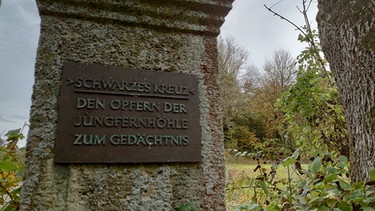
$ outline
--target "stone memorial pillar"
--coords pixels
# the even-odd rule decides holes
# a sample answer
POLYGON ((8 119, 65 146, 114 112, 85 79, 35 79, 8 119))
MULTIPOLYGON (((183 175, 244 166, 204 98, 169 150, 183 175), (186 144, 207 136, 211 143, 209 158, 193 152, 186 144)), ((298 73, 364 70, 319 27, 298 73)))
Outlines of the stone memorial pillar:
POLYGON ((216 39, 225 16, 231 8, 232 0, 128 0, 124 1, 88 0, 37 0, 41 21, 41 32, 35 68, 35 82, 33 90, 29 133, 27 143, 25 177, 21 197, 21 210, 176 210, 185 203, 193 203, 200 210, 225 210, 224 188, 225 182, 224 150, 219 96, 216 39))

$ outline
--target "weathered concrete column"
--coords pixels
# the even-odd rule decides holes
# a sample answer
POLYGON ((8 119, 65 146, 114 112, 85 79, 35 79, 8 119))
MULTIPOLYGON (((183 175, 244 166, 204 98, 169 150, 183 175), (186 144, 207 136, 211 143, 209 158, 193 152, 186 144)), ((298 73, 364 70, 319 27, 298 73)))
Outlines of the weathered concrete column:
POLYGON ((28 135, 26 159, 25 178, 22 191, 21 210, 175 210, 184 203, 192 202, 201 210, 225 210, 224 195, 225 175, 223 139, 219 99, 216 39, 225 16, 231 8, 232 0, 167 0, 163 1, 145 0, 112 1, 100 0, 71 0, 67 1, 47 0, 37 0, 38 6, 41 17, 41 32, 35 69, 35 80, 30 117, 30 130, 28 135), (58 122, 59 112, 59 99, 63 67, 65 63, 86 64, 97 64, 105 66, 192 74, 198 78, 199 94, 199 114, 199 119, 201 138, 201 162, 194 162, 111 164, 59 164, 55 162, 55 147, 57 132, 60 126, 58 122))

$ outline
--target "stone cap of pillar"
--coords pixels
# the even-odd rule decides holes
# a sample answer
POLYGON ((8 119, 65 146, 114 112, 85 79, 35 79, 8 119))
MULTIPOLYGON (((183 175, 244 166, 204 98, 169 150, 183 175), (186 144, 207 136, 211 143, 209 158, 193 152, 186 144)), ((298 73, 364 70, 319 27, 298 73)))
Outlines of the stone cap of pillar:
POLYGON ((39 11, 41 15, 75 18, 100 22, 106 22, 115 23, 123 25, 138 26, 160 30, 169 30, 186 33, 203 34, 217 36, 220 32, 220 28, 224 21, 224 18, 231 9, 233 0, 37 0, 39 11))

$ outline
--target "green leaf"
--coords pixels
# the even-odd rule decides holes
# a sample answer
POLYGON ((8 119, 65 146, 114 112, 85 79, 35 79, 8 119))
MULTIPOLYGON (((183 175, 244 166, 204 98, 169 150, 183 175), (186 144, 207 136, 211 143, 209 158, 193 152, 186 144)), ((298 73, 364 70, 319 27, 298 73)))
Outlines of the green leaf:
POLYGON ((375 197, 369 197, 364 200, 363 201, 363 202, 368 204, 373 203, 375 202, 375 197))
POLYGON ((297 184, 297 187, 301 187, 301 188, 306 186, 307 182, 308 181, 304 180, 302 181, 297 184))
POLYGON ((329 208, 327 206, 323 205, 321 206, 320 206, 318 210, 321 211, 329 211, 329 208))
POLYGON ((265 182, 263 180, 262 182, 261 180, 260 185, 263 191, 267 194, 269 194, 269 190, 265 182))
POLYGON ((13 171, 17 170, 17 166, 18 168, 17 164, 14 163, 10 161, 4 160, 0 162, 0 169, 3 171, 13 171))
POLYGON ((16 129, 14 130, 10 130, 6 133, 7 139, 5 140, 9 142, 13 141, 17 141, 24 138, 24 137, 22 133, 20 133, 21 129, 16 129))
POLYGON ((284 167, 294 164, 296 162, 296 158, 292 157, 288 157, 283 160, 283 165, 284 167))
POLYGON ((336 168, 335 168, 331 166, 327 166, 326 169, 326 171, 330 174, 336 174, 337 172, 336 168))
POLYGON ((314 197, 313 199, 308 202, 310 208, 314 207, 320 203, 321 203, 322 200, 323 202, 324 198, 322 197, 314 197))
POLYGON ((248 185, 248 186, 250 189, 253 188, 254 183, 255 179, 251 179, 248 185))
POLYGON ((300 153, 300 150, 298 149, 293 153, 292 157, 296 159, 297 159, 300 153))
POLYGON ((369 172, 370 176, 370 177, 374 182, 375 180, 375 168, 371 168, 369 172))
POLYGON ((246 155, 247 155, 247 153, 249 152, 245 151, 243 152, 238 156, 242 157, 246 155))
POLYGON ((347 182, 341 179, 338 180, 339 182, 340 187, 344 190, 351 190, 351 185, 347 182))
POLYGON ((357 204, 358 202, 359 204, 362 203, 363 200, 364 202, 364 195, 362 191, 358 189, 356 190, 352 193, 353 199, 352 201, 357 204))
POLYGON ((259 206, 258 204, 251 204, 248 209, 251 210, 257 210, 259 206))
POLYGON ((238 179, 238 187, 241 188, 242 188, 244 180, 240 179, 239 181, 238 179))
POLYGON ((312 172, 313 174, 318 172, 319 170, 320 172, 321 166, 322 166, 320 157, 317 156, 314 160, 310 167, 311 174, 312 172))
POLYGON ((291 204, 293 200, 293 197, 288 193, 290 192, 284 192, 285 196, 286 194, 287 199, 291 204))
POLYGON ((237 157, 241 155, 242 153, 243 152, 238 152, 233 156, 236 157, 237 157))
POLYGON ((235 211, 239 211, 248 210, 249 206, 250 205, 245 204, 243 205, 242 205, 239 207, 235 209, 235 211))
POLYGON ((22 128, 17 128, 19 129, 10 130, 4 135, 8 137, 10 136, 14 136, 20 133, 21 129, 22 128))
POLYGON ((21 186, 15 189, 10 193, 13 195, 17 195, 21 193, 21 188, 23 187, 21 186))
POLYGON ((339 161, 342 162, 347 162, 348 160, 348 158, 346 156, 340 155, 338 158, 339 161))
POLYGON ((353 209, 353 207, 352 206, 347 204, 348 203, 341 202, 343 203, 339 203, 337 207, 341 210, 344 211, 352 211, 353 209))
POLYGON ((185 204, 184 204, 180 206, 179 211, 197 211, 197 207, 192 203, 187 203, 185 204))
POLYGON ((305 37, 301 34, 298 35, 298 40, 302 42, 304 41, 305 37))
POLYGON ((334 181, 332 180, 336 180, 337 176, 336 174, 330 174, 324 178, 324 181, 328 183, 334 181))
POLYGON ((369 207, 362 207, 360 208, 364 211, 375 211, 375 208, 369 207))

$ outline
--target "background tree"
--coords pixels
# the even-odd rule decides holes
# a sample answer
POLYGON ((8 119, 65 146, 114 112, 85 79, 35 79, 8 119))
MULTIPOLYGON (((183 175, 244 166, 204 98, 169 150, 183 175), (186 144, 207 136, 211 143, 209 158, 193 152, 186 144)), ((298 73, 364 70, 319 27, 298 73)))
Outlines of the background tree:
POLYGON ((234 148, 242 151, 255 152, 262 150, 266 152, 267 148, 271 148, 281 144, 280 140, 283 139, 282 131, 277 127, 282 118, 280 111, 276 111, 274 105, 280 96, 295 79, 297 71, 296 65, 296 61, 287 50, 281 49, 275 51, 270 59, 265 61, 262 72, 256 66, 248 64, 248 52, 236 43, 232 37, 219 38, 218 45, 218 56, 220 87, 222 103, 223 115, 224 136, 227 148, 234 148))
POLYGON ((246 97, 251 98, 256 94, 257 90, 258 90, 262 87, 263 81, 263 75, 255 65, 248 65, 246 69, 242 75, 241 73, 240 79, 241 89, 246 97))
POLYGON ((292 56, 290 52, 284 49, 280 49, 275 51, 274 52, 271 60, 266 60, 263 66, 263 69, 266 74, 266 83, 270 85, 273 90, 275 96, 279 97, 280 93, 284 92, 289 85, 294 82, 297 75, 296 60, 292 56))
POLYGON ((238 45, 232 37, 228 37, 224 38, 219 37, 218 42, 218 64, 220 87, 224 120, 224 124, 229 125, 232 116, 235 116, 238 112, 240 107, 243 102, 241 96, 240 84, 239 84, 238 80, 241 70, 245 69, 247 62, 249 53, 245 49, 238 45))
POLYGON ((261 140, 265 137, 265 131, 263 122, 254 115, 254 111, 250 110, 251 98, 258 87, 257 81, 254 79, 257 75, 257 68, 253 65, 249 65, 248 62, 249 53, 242 47, 231 37, 221 38, 218 39, 218 64, 221 96, 223 115, 223 126, 225 142, 227 148, 231 148, 251 151, 256 150, 256 147, 261 140), (253 73, 251 77, 249 73, 253 73))
POLYGON ((259 84, 258 88, 256 90, 255 94, 252 98, 252 102, 250 106, 250 110, 256 111, 256 116, 264 121, 267 129, 267 138, 272 139, 277 139, 283 142, 283 138, 282 131, 277 127, 282 120, 282 113, 276 110, 274 106, 277 100, 290 84, 295 80, 297 72, 296 61, 287 50, 280 49, 273 52, 272 59, 266 60, 263 66, 263 74, 258 73, 258 78, 257 80, 259 84))
POLYGON ((369 169, 375 166, 375 58, 375 2, 371 0, 365 1, 343 0, 330 1, 322 0, 318 0, 318 6, 319 10, 317 18, 321 44, 337 83, 347 122, 350 139, 350 145, 351 177, 353 181, 360 181, 369 179, 369 169))
POLYGON ((241 91, 240 85, 238 80, 241 70, 245 69, 248 59, 249 53, 245 49, 238 45, 232 37, 227 37, 225 38, 219 37, 218 42, 218 64, 220 87, 222 105, 223 117, 224 137, 226 142, 234 139, 235 129, 233 120, 238 114, 244 102, 241 91))

